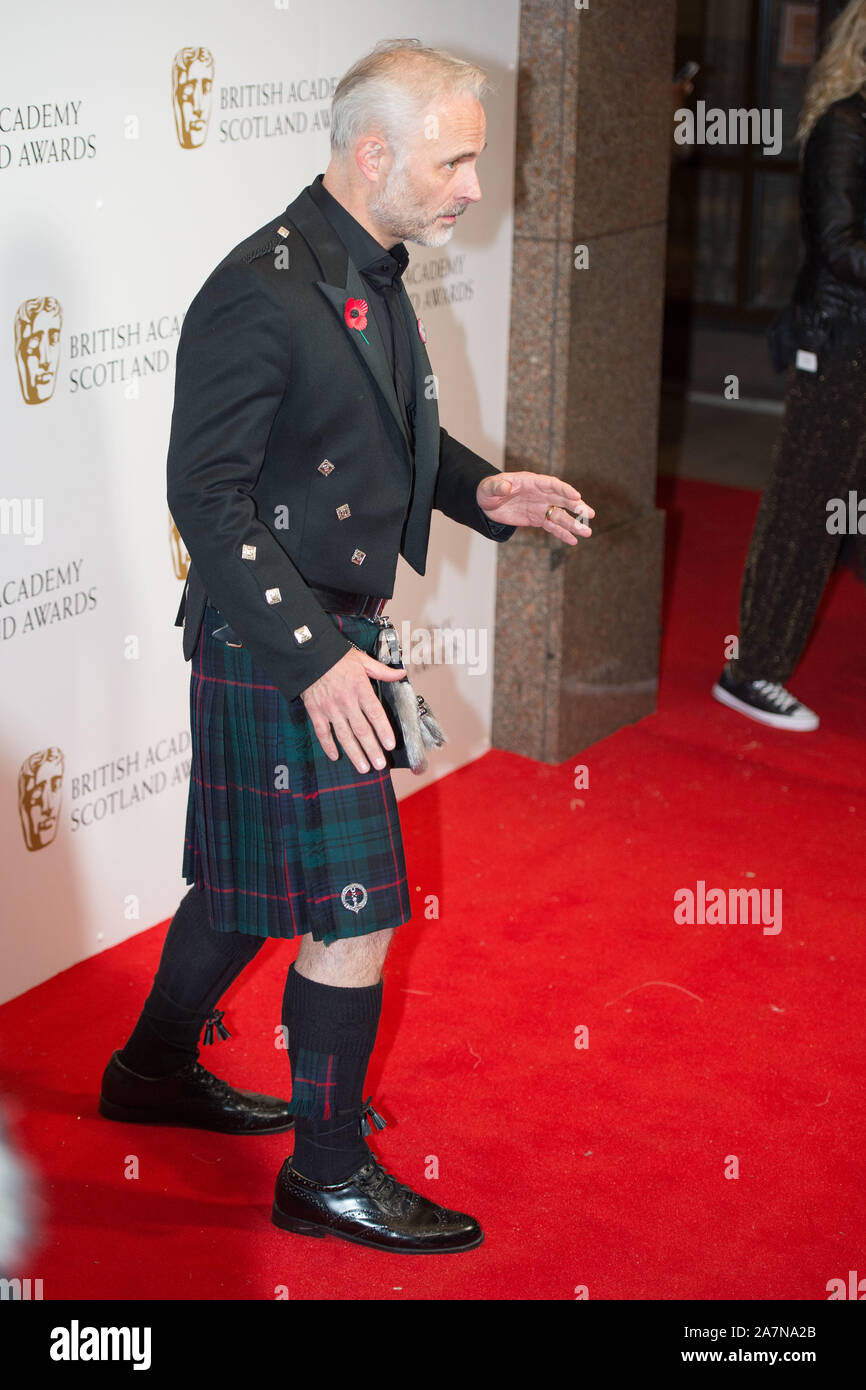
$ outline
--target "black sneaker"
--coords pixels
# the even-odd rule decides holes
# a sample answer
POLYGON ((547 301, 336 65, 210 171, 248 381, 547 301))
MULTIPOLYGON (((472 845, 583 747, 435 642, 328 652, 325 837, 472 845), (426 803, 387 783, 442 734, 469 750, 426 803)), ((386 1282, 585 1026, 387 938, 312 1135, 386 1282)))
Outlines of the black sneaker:
POLYGON ((798 732, 812 731, 818 727, 820 722, 818 715, 800 702, 780 683, 765 681, 735 681, 726 665, 712 691, 714 699, 749 718, 773 727, 798 732))

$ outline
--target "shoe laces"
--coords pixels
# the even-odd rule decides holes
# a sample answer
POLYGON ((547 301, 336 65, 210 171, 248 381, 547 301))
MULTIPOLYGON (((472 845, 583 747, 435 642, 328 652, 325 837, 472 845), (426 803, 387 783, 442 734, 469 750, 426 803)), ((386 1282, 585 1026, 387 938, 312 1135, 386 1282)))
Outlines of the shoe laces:
MULTIPOLYGON (((406 1214, 415 1194, 406 1185, 402 1184, 382 1166, 376 1155, 371 1152, 369 1161, 362 1170, 364 1184, 371 1197, 379 1201, 398 1204, 401 1214, 406 1214)), ((371 1118, 375 1127, 380 1130, 386 1128, 386 1122, 373 1107, 372 1097, 368 1097, 360 1111, 361 1135, 365 1136, 372 1132, 367 1116, 371 1118)))
POLYGON ((755 681, 754 685, 761 693, 783 713, 798 705, 798 701, 780 683, 765 681, 755 681))
POLYGON ((182 1069, 174 1074, 172 1079, 188 1079, 196 1082, 201 1089, 210 1093, 214 1096, 226 1096, 232 1089, 227 1082, 211 1073, 197 1061, 186 1063, 182 1069))
POLYGON ((370 1196, 380 1202, 398 1205, 401 1214, 405 1215, 408 1210, 415 1195, 412 1189, 401 1183, 384 1168, 376 1156, 371 1154, 370 1160, 361 1171, 363 1184, 370 1196))

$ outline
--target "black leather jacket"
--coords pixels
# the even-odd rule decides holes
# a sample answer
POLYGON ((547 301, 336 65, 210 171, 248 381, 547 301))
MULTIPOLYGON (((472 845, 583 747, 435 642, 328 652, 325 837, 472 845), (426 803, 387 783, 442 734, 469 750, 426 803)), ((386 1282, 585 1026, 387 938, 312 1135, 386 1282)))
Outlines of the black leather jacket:
POLYGON ((812 128, 804 152, 800 181, 801 232, 806 251, 790 301, 771 326, 768 334, 775 368, 782 371, 800 347, 817 353, 820 359, 840 355, 853 346, 866 345, 866 135, 866 96, 856 93, 829 106, 812 128))

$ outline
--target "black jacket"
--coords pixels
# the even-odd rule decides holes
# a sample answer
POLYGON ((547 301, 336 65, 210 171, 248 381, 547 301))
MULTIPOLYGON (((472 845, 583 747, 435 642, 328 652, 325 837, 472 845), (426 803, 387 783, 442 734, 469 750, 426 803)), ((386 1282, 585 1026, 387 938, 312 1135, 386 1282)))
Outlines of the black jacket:
POLYGON ((866 99, 858 93, 832 104, 815 123, 805 145, 800 180, 801 233, 806 253, 789 303, 768 330, 775 369, 782 371, 799 347, 809 350, 824 358, 866 344, 866 104, 866 99))
POLYGON ((362 332, 348 324, 347 300, 366 298, 364 285, 343 244, 306 189, 279 216, 237 246, 213 271, 187 311, 178 345, 175 393, 167 467, 167 501, 192 563, 175 624, 184 624, 183 656, 192 657, 208 598, 288 700, 295 698, 351 648, 309 589, 310 585, 391 597, 399 552, 420 575, 425 572, 431 508, 498 541, 509 539, 515 529, 489 522, 474 496, 480 479, 498 470, 440 428, 432 369, 405 286, 401 298, 414 354, 416 440, 413 460, 385 352, 372 313, 362 332))

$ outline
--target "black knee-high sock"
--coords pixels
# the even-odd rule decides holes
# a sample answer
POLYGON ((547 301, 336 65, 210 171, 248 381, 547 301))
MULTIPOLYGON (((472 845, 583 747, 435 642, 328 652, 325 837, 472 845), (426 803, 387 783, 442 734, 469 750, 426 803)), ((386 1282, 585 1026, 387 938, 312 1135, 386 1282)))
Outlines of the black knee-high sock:
POLYGON ((336 987, 313 981, 295 971, 294 962, 289 969, 284 993, 282 1019, 288 1033, 288 1051, 294 1080, 290 1110, 295 1116, 293 1166, 301 1175, 321 1184, 335 1184, 347 1180, 370 1155, 361 1132, 361 1113, 365 1073, 374 1047, 381 1011, 383 980, 372 986, 356 988, 336 987))
POLYGON ((210 924, 205 893, 192 887, 182 900, 169 927, 153 985, 134 1030, 119 1056, 122 1063, 137 1074, 150 1077, 167 1076, 198 1057, 198 1036, 221 995, 260 949, 266 938, 216 931, 210 924))

